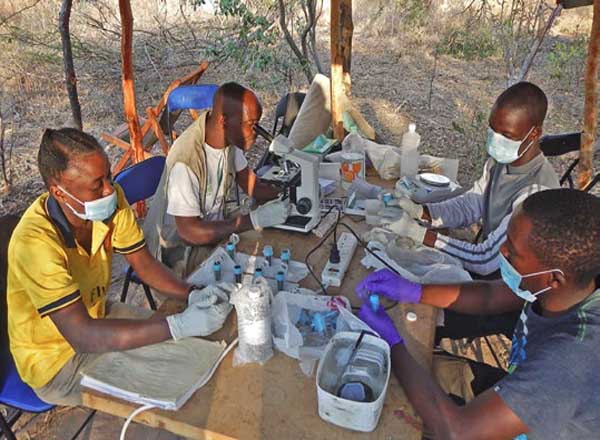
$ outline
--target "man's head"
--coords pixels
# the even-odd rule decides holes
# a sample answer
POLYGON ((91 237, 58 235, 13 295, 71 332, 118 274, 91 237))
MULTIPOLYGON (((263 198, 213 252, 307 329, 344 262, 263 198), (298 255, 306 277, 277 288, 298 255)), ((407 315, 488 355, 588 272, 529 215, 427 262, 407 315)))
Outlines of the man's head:
POLYGON ((571 291, 589 286, 600 273, 600 199, 588 193, 570 189, 554 189, 536 193, 527 198, 520 207, 516 209, 509 223, 507 240, 501 248, 501 252, 515 269, 522 275, 543 272, 547 272, 540 275, 524 278, 520 288, 534 292, 549 288, 556 289, 567 286, 571 291))
POLYGON ((250 90, 234 82, 229 82, 220 86, 215 94, 213 101, 213 107, 211 117, 216 118, 219 127, 223 132, 224 139, 227 145, 234 145, 246 151, 254 145, 256 138, 254 127, 259 121, 262 115, 262 107, 256 95, 250 90))
POLYGON ((46 186, 51 194, 63 207, 67 206, 81 214, 85 213, 83 202, 89 202, 111 195, 114 191, 112 184, 110 170, 110 164, 106 154, 101 146, 94 137, 79 130, 71 128, 62 128, 57 130, 46 129, 42 138, 38 155, 38 168, 46 186))
MULTIPOLYGON (((526 163, 539 153, 539 140, 542 134, 542 128, 548 105, 546 96, 540 88, 530 82, 520 82, 508 88, 498 97, 491 110, 489 121, 489 125, 496 135, 500 135, 510 141, 516 141, 513 155, 501 154, 506 160, 499 157, 495 159, 508 163, 512 163, 517 166, 526 163)), ((494 157, 494 150, 489 152, 494 157)))

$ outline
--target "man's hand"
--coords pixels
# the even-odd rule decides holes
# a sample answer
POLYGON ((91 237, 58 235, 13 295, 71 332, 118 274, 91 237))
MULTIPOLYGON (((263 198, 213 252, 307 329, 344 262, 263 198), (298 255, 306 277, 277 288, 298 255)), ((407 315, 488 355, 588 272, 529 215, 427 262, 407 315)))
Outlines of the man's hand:
MULTIPOLYGON (((193 291, 190 295, 188 307, 182 313, 171 315, 166 318, 170 332, 174 340, 195 336, 207 336, 219 330, 223 325, 231 309, 231 305, 227 302, 223 301, 222 297, 213 290, 206 292, 202 291, 193 291)), ((218 289, 214 285, 206 289, 218 289)))
POLYGON ((404 212, 401 218, 394 222, 388 224, 383 227, 393 232, 398 235, 410 238, 416 242, 416 243, 423 244, 427 230, 428 229, 422 226, 417 222, 413 219, 405 212, 404 212))
POLYGON ((266 203, 258 207, 253 211, 250 212, 250 218, 254 229, 259 230, 268 227, 279 225, 285 223, 289 215, 290 209, 289 199, 285 199, 284 201, 274 200, 266 203))
POLYGON ((398 344, 403 344, 404 342, 402 338, 399 334, 392 320, 381 306, 380 306, 376 312, 371 309, 370 304, 366 302, 361 307, 358 314, 359 318, 375 331, 392 347, 398 344))
POLYGON ((388 268, 384 268, 370 274, 366 277, 356 286, 355 291, 360 298, 366 301, 370 293, 375 293, 395 301, 402 303, 419 303, 422 293, 422 285, 417 283, 412 282, 395 273, 388 268))

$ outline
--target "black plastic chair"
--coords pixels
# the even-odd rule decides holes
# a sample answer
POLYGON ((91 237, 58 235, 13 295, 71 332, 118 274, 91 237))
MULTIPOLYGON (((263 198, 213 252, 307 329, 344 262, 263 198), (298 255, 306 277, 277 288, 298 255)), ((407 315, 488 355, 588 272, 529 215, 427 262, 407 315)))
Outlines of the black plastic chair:
MULTIPOLYGON (((544 155, 548 157, 555 157, 579 150, 581 141, 581 132, 571 132, 552 135, 545 135, 540 140, 540 147, 544 155)), ((573 172, 579 161, 578 157, 569 165, 559 182, 561 186, 567 182, 570 188, 574 188, 573 172)), ((600 180, 600 173, 597 173, 587 185, 581 191, 589 192, 600 180)))
MULTIPOLYGON (((288 135, 298 114, 300 108, 306 96, 306 93, 300 92, 293 92, 287 94, 280 99, 276 107, 272 131, 272 137, 278 134, 288 135), (278 132, 277 129, 280 119, 283 119, 282 124, 278 132)), ((253 170, 257 172, 266 165, 275 162, 275 157, 267 148, 253 170)), ((266 135, 259 131, 258 134, 265 138, 269 143, 270 141, 266 135)))
MULTIPOLYGON (((121 186, 125 194, 127 201, 131 204, 147 199, 154 195, 159 184, 166 160, 164 156, 154 156, 125 169, 115 176, 114 181, 121 186)), ((134 282, 135 284, 142 285, 149 305, 152 310, 157 310, 156 303, 153 297, 149 286, 142 281, 137 275, 131 266, 129 266, 126 273, 120 300, 124 303, 126 299, 130 282, 134 282)))
POLYGON ((274 136, 277 131, 277 126, 280 119, 283 118, 282 124, 279 130, 279 134, 288 135, 298 114, 300 108, 303 103, 307 93, 299 92, 293 92, 287 94, 281 98, 276 107, 272 133, 274 136))

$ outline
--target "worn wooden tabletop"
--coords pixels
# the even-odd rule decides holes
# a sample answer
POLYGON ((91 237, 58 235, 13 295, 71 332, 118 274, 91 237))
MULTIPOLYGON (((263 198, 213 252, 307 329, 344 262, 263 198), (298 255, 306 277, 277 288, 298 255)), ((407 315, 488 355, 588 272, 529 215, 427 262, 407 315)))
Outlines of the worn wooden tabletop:
MULTIPOLYGON (((332 439, 365 438, 366 434, 353 432, 327 423, 318 417, 315 377, 306 377, 299 368, 298 361, 278 352, 263 366, 253 364, 232 368, 232 352, 224 360, 209 383, 195 393, 179 411, 149 410, 136 417, 135 421, 195 439, 332 439)), ((417 305, 397 305, 388 310, 406 341, 407 348, 423 366, 431 367, 433 341, 437 311, 429 306, 417 305), (417 320, 409 323, 405 318, 408 311, 416 312, 417 320)), ((381 418, 377 427, 368 437, 378 439, 421 439, 422 426, 396 379, 391 377, 381 418)), ((306 235, 275 229, 268 229, 261 232, 252 231, 241 234, 238 250, 259 256, 265 243, 273 246, 275 256, 284 248, 292 249, 292 259, 304 261, 306 254, 318 244, 320 239, 311 233, 306 235)), ((125 418, 137 407, 132 404, 94 391, 85 391, 83 395, 84 406, 125 418)), ((365 252, 359 247, 355 253, 341 288, 328 288, 328 293, 345 295, 355 307, 360 304, 353 287, 369 272, 359 263, 365 252)), ((235 313, 232 313, 223 329, 210 339, 232 341, 236 334, 235 313)), ((324 245, 316 250, 309 261, 318 275, 321 271, 328 257, 329 247, 324 245)), ((370 226, 354 218, 344 217, 343 221, 360 234, 370 226)), ((166 313, 173 313, 183 306, 173 301, 167 301, 161 310, 166 313)), ((299 284, 308 288, 317 289, 317 282, 309 276, 299 284)))

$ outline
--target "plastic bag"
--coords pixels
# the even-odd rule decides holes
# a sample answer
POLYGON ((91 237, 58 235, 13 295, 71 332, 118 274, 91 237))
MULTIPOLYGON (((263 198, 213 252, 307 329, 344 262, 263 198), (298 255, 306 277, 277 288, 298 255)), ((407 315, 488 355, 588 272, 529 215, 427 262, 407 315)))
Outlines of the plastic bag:
MULTIPOLYGON (((462 266, 460 261, 440 251, 420 245, 416 245, 411 248, 402 248, 393 241, 386 246, 379 242, 372 241, 366 246, 390 265, 402 276, 414 282, 433 284, 463 282, 472 280, 471 276, 462 266)), ((365 250, 365 257, 360 261, 366 268, 383 269, 385 265, 365 250)))
POLYGON ((305 374, 310 375, 331 337, 341 331, 358 331, 370 329, 361 320, 352 314, 349 300, 342 296, 329 296, 300 294, 282 291, 275 297, 272 308, 273 324, 273 341, 276 348, 289 356, 300 360, 302 369, 305 374), (302 322, 304 318, 314 319, 316 314, 322 314, 325 321, 325 328, 321 331, 308 331, 306 322, 302 322))
POLYGON ((254 362, 263 364, 273 356, 271 325, 272 321, 270 301, 272 297, 272 291, 264 278, 259 278, 253 285, 243 285, 232 293, 230 301, 236 309, 238 321, 238 335, 239 341, 233 357, 233 367, 254 362))

